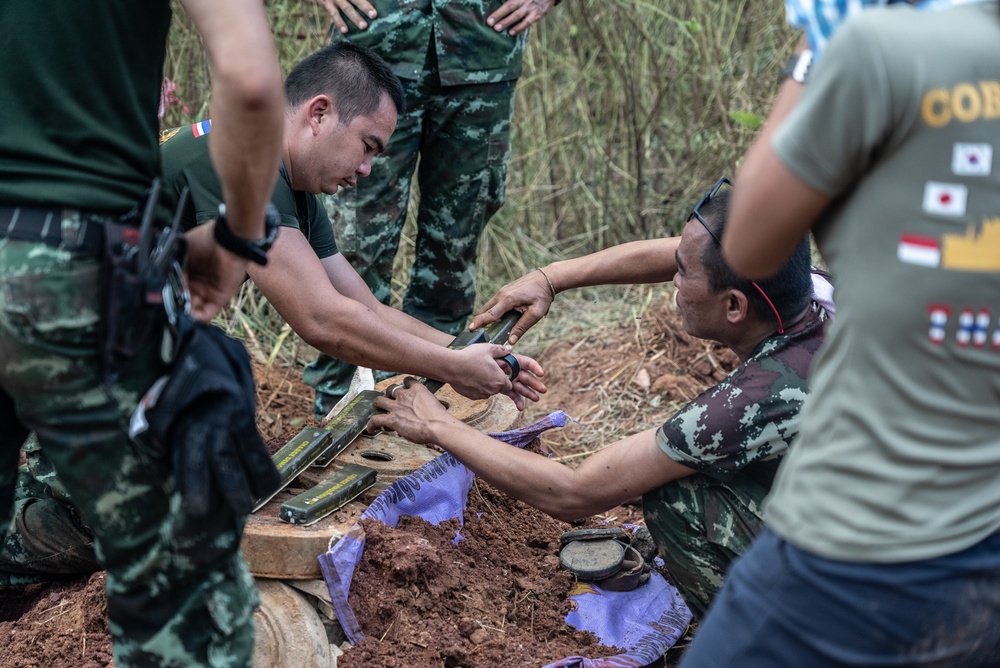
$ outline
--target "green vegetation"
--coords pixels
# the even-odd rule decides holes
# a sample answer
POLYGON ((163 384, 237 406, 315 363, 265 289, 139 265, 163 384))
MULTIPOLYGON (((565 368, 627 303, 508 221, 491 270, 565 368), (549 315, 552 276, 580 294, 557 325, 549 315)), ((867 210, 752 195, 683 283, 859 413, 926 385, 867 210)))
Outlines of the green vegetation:
MULTIPOLYGON (((517 95, 512 156, 509 164, 507 202, 484 235, 479 269, 480 295, 485 299, 504 283, 541 264, 594 251, 624 241, 677 233, 694 201, 722 174, 732 174, 767 112, 784 58, 793 46, 794 34, 785 26, 783 4, 777 0, 759 4, 744 0, 566 0, 533 28, 517 95)), ((167 75, 178 84, 177 94, 189 110, 171 107, 163 124, 171 127, 207 117, 208 69, 199 43, 182 13, 178 12, 168 54, 167 75)), ((627 318, 648 302, 648 289, 608 288, 559 297, 561 305, 540 331, 526 338, 525 353, 577 321, 597 325, 602 318, 627 318)), ((267 1, 284 70, 326 42, 326 10, 305 0, 267 1)), ((259 296, 248 287, 224 319, 235 334, 259 340, 261 353, 274 359, 282 345, 302 352, 259 296)), ((398 288, 402 288, 407 262, 397 257, 398 288)), ((403 248, 412 247, 412 229, 404 231, 403 248)))

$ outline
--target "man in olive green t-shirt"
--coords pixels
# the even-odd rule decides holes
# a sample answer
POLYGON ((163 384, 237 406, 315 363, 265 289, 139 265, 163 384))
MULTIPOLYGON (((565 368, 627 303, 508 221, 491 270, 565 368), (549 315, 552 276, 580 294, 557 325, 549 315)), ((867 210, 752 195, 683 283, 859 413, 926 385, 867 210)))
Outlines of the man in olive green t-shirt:
MULTIPOLYGON (((457 351, 446 348, 453 338, 377 301, 336 248, 329 219, 314 193, 335 191, 368 174, 371 157, 388 143, 401 102, 398 81, 380 59, 361 47, 345 44, 329 46, 304 60, 290 74, 285 84, 288 103, 281 171, 272 199, 281 216, 281 228, 264 265, 248 265, 249 276, 295 331, 315 347, 367 366, 377 366, 440 379, 474 399, 505 391, 519 404, 543 391, 540 366, 531 358, 518 356, 522 373, 512 384, 495 360, 510 351, 506 346, 484 344, 457 351), (340 100, 338 93, 361 90, 376 92, 340 100)), ((17 481, 17 523, 22 529, 0 548, 0 584, 35 582, 55 574, 92 572, 98 568, 91 533, 58 491, 61 485, 43 455, 31 443, 25 447, 28 465, 17 481)), ((209 155, 208 138, 214 130, 211 120, 161 132, 164 182, 175 195, 186 185, 192 191, 186 222, 189 228, 216 218, 222 190, 209 155)))
MULTIPOLYGON (((384 151, 394 130, 399 109, 405 108, 399 82, 384 61, 368 50, 345 42, 327 46, 298 64, 286 79, 286 137, 280 176, 271 199, 281 215, 281 227, 265 266, 248 266, 248 275, 295 332, 316 349, 364 366, 431 377, 451 384, 459 393, 478 400, 503 391, 522 407, 524 396, 534 400, 543 387, 535 374, 542 370, 531 358, 519 357, 523 376, 511 383, 495 360, 510 351, 503 346, 481 345, 458 351, 446 348, 454 338, 378 301, 337 248, 328 216, 315 195, 356 187, 359 178, 368 176, 374 156, 384 151)), ((213 127, 209 120, 191 126, 166 131, 161 135, 164 178, 169 189, 178 194, 185 185, 191 189, 191 203, 185 221, 188 228, 215 218, 222 193, 209 157, 208 140, 213 127)))

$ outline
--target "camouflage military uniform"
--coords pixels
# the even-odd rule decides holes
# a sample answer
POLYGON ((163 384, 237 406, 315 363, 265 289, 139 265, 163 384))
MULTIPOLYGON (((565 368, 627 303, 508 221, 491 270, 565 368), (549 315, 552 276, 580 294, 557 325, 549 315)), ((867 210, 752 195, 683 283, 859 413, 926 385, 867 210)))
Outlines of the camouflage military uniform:
POLYGON ((51 8, 31 0, 7 2, 0 17, 0 53, 8 63, 31 53, 31 68, 6 68, 0 76, 0 101, 5 113, 0 128, 0 452, 0 519, 5 525, 15 507, 18 515, 3 542, 5 582, 18 583, 21 573, 76 574, 101 566, 107 570, 108 613, 116 666, 249 666, 253 644, 253 610, 258 602, 252 580, 238 552, 243 520, 225 511, 198 521, 190 519, 174 486, 169 452, 126 436, 130 415, 149 386, 166 372, 152 338, 123 368, 114 382, 108 382, 102 358, 104 287, 101 244, 82 230, 101 230, 138 202, 159 170, 156 110, 171 12, 168 0, 142 3, 120 0, 97 3, 64 3, 54 24, 51 8), (30 232, 28 210, 43 211, 45 241, 17 237, 30 232), (36 432, 39 444, 27 448, 29 470, 18 468, 18 453, 30 431, 36 432), (60 501, 68 492, 76 510, 60 501))
POLYGON ((44 582, 60 576, 89 574, 100 569, 95 552, 93 536, 69 501, 68 494, 56 475, 53 467, 41 449, 36 437, 33 433, 23 448, 28 463, 18 469, 14 499, 14 526, 3 538, 0 548, 0 586, 4 586, 44 582))
MULTIPOLYGON (((374 159, 371 175, 358 181, 358 186, 326 199, 340 249, 379 300, 389 304, 392 267, 410 200, 410 184, 416 169, 419 194, 415 258, 402 310, 439 330, 457 334, 471 316, 475 298, 475 265, 481 231, 504 202, 514 92, 528 33, 512 37, 486 26, 486 17, 502 4, 496 0, 373 0, 379 15, 366 30, 333 35, 371 48, 388 62, 404 86, 407 111, 398 118, 397 128, 385 154, 374 159)), ((346 390, 354 368, 324 354, 306 369, 304 379, 317 390, 316 416, 322 418, 346 390)))
POLYGON ((672 580, 694 612, 703 614, 719 589, 730 562, 746 551, 763 526, 761 504, 770 490, 780 460, 799 431, 799 411, 808 391, 808 373, 812 358, 822 342, 826 312, 816 305, 797 326, 764 341, 748 360, 717 385, 703 392, 661 427, 656 437, 660 446, 669 457, 699 472, 646 493, 643 497, 643 514, 672 580))

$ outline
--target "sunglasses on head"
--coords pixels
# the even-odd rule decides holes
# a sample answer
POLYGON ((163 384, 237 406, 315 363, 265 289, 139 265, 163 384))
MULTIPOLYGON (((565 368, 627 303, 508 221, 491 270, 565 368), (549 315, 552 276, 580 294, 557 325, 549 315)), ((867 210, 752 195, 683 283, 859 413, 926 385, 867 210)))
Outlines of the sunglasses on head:
MULTIPOLYGON (((687 219, 687 223, 696 218, 716 243, 721 247, 721 240, 714 230, 707 223, 700 213, 701 209, 711 201, 718 193, 724 185, 732 186, 731 180, 726 177, 722 177, 715 184, 694 207, 687 219)), ((778 325, 778 334, 784 334, 782 319, 773 303, 765 292, 756 281, 751 281, 752 285, 761 295, 771 309, 776 318, 778 325)))

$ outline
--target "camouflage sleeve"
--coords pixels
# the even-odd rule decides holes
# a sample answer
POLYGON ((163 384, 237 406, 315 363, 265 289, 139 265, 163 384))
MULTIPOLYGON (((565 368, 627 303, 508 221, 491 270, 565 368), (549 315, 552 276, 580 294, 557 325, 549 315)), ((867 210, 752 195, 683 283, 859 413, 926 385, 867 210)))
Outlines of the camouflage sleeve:
POLYGON ((783 455, 799 430, 798 413, 808 393, 808 369, 815 348, 789 342, 788 336, 767 341, 760 351, 721 382, 698 396, 663 425, 657 433, 657 441, 663 451, 674 460, 720 480, 727 481, 749 464, 783 455))

